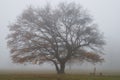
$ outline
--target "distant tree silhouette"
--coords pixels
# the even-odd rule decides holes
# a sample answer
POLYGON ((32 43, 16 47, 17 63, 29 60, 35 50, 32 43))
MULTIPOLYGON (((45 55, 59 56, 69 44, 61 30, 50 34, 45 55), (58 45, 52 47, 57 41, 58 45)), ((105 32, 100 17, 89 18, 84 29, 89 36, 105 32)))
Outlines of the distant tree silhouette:
POLYGON ((30 7, 24 11, 14 24, 10 25, 9 24, 9 29, 11 32, 8 36, 8 41, 7 43, 10 49, 12 60, 16 63, 24 63, 28 62, 29 63, 40 64, 46 62, 53 62, 54 65, 58 74, 63 74, 65 69, 65 65, 70 61, 74 62, 75 61, 86 61, 94 63, 100 62, 104 61, 103 60, 100 55, 96 54, 97 53, 102 53, 102 48, 105 43, 102 35, 97 28, 97 26, 94 22, 90 15, 81 6, 74 3, 60 3, 57 7, 53 8, 49 7, 48 5, 42 8, 36 8, 30 7))

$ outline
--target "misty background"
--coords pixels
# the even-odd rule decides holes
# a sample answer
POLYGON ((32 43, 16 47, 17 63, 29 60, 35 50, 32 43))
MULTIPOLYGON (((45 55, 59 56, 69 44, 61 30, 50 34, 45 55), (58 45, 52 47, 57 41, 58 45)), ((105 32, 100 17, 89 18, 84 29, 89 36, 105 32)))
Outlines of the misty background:
MULTIPOLYGON (((120 0, 0 0, 0 70, 32 70, 30 69, 35 70, 50 69, 54 69, 54 65, 53 67, 52 64, 46 64, 48 63, 41 65, 29 65, 13 64, 11 59, 9 49, 7 48, 6 41, 5 37, 6 38, 9 32, 8 27, 8 25, 13 23, 15 22, 17 17, 30 5, 34 6, 35 7, 43 7, 47 4, 50 3, 52 7, 54 7, 59 3, 64 1, 65 2, 74 2, 78 4, 81 4, 83 8, 88 10, 90 15, 92 15, 95 22, 98 24, 100 32, 103 32, 105 37, 106 45, 104 46, 104 50, 105 54, 102 56, 105 58, 105 62, 101 64, 97 64, 96 67, 97 67, 97 71, 101 72, 103 71, 120 72, 120 34, 120 0)), ((82 64, 77 64, 70 67, 73 69, 82 70, 86 70, 90 71, 93 69, 93 65, 89 63, 86 63, 82 64)))

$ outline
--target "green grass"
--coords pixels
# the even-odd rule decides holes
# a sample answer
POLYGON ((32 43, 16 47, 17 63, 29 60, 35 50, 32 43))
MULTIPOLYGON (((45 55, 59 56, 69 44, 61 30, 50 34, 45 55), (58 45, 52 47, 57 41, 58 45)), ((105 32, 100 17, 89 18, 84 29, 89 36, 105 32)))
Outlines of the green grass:
POLYGON ((50 74, 39 74, 41 75, 35 74, 23 74, 25 75, 19 74, 14 75, 16 74, 12 75, 14 74, 7 75, 7 74, 2 75, 1 73, 0 78, 0 80, 120 80, 120 76, 95 76, 81 75, 75 74, 77 75, 71 74, 73 75, 68 74, 70 75, 61 75, 59 76, 60 75, 50 74))

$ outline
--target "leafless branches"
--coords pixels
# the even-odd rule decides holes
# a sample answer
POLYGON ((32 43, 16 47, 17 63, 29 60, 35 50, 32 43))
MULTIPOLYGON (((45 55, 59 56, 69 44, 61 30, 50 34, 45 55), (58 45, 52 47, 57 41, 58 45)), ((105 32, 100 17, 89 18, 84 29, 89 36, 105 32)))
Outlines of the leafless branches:
POLYGON ((9 26, 11 33, 8 37, 8 46, 9 46, 11 50, 12 56, 14 62, 20 62, 20 63, 36 61, 40 62, 43 61, 43 62, 48 61, 52 61, 55 65, 59 73, 61 70, 61 69, 65 68, 65 63, 69 61, 70 59, 81 58, 88 61, 92 62, 97 60, 100 59, 98 55, 90 53, 83 53, 81 52, 82 48, 84 50, 99 51, 105 43, 104 42, 102 34, 99 32, 95 24, 94 24, 92 19, 89 15, 86 10, 85 10, 80 6, 74 3, 60 3, 58 7, 53 9, 51 7, 47 6, 43 8, 33 8, 31 7, 25 10, 19 18, 18 18, 16 23, 12 25, 9 26), (61 68, 59 69, 57 65, 60 64, 61 68))

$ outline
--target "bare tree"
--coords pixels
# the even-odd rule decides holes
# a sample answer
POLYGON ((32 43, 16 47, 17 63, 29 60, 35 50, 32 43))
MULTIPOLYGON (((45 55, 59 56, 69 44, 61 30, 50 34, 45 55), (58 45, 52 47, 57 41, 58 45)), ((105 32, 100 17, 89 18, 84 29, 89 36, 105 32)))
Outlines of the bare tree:
POLYGON ((71 60, 87 61, 92 62, 96 61, 97 62, 102 61, 101 57, 97 54, 93 54, 88 51, 99 53, 103 52, 102 51, 102 48, 105 43, 103 39, 103 35, 98 31, 96 24, 94 24, 93 20, 86 10, 84 10, 81 6, 74 3, 60 3, 56 8, 52 8, 48 5, 43 8, 36 8, 30 7, 23 12, 21 16, 18 17, 16 22, 14 24, 10 25, 9 24, 9 29, 11 32, 8 36, 8 45, 11 51, 12 60, 16 63, 25 63, 27 62, 37 64, 41 64, 41 63, 49 61, 54 63, 57 73, 60 74, 64 73, 65 68, 65 64, 71 60), (90 53, 93 57, 89 56, 90 53))

